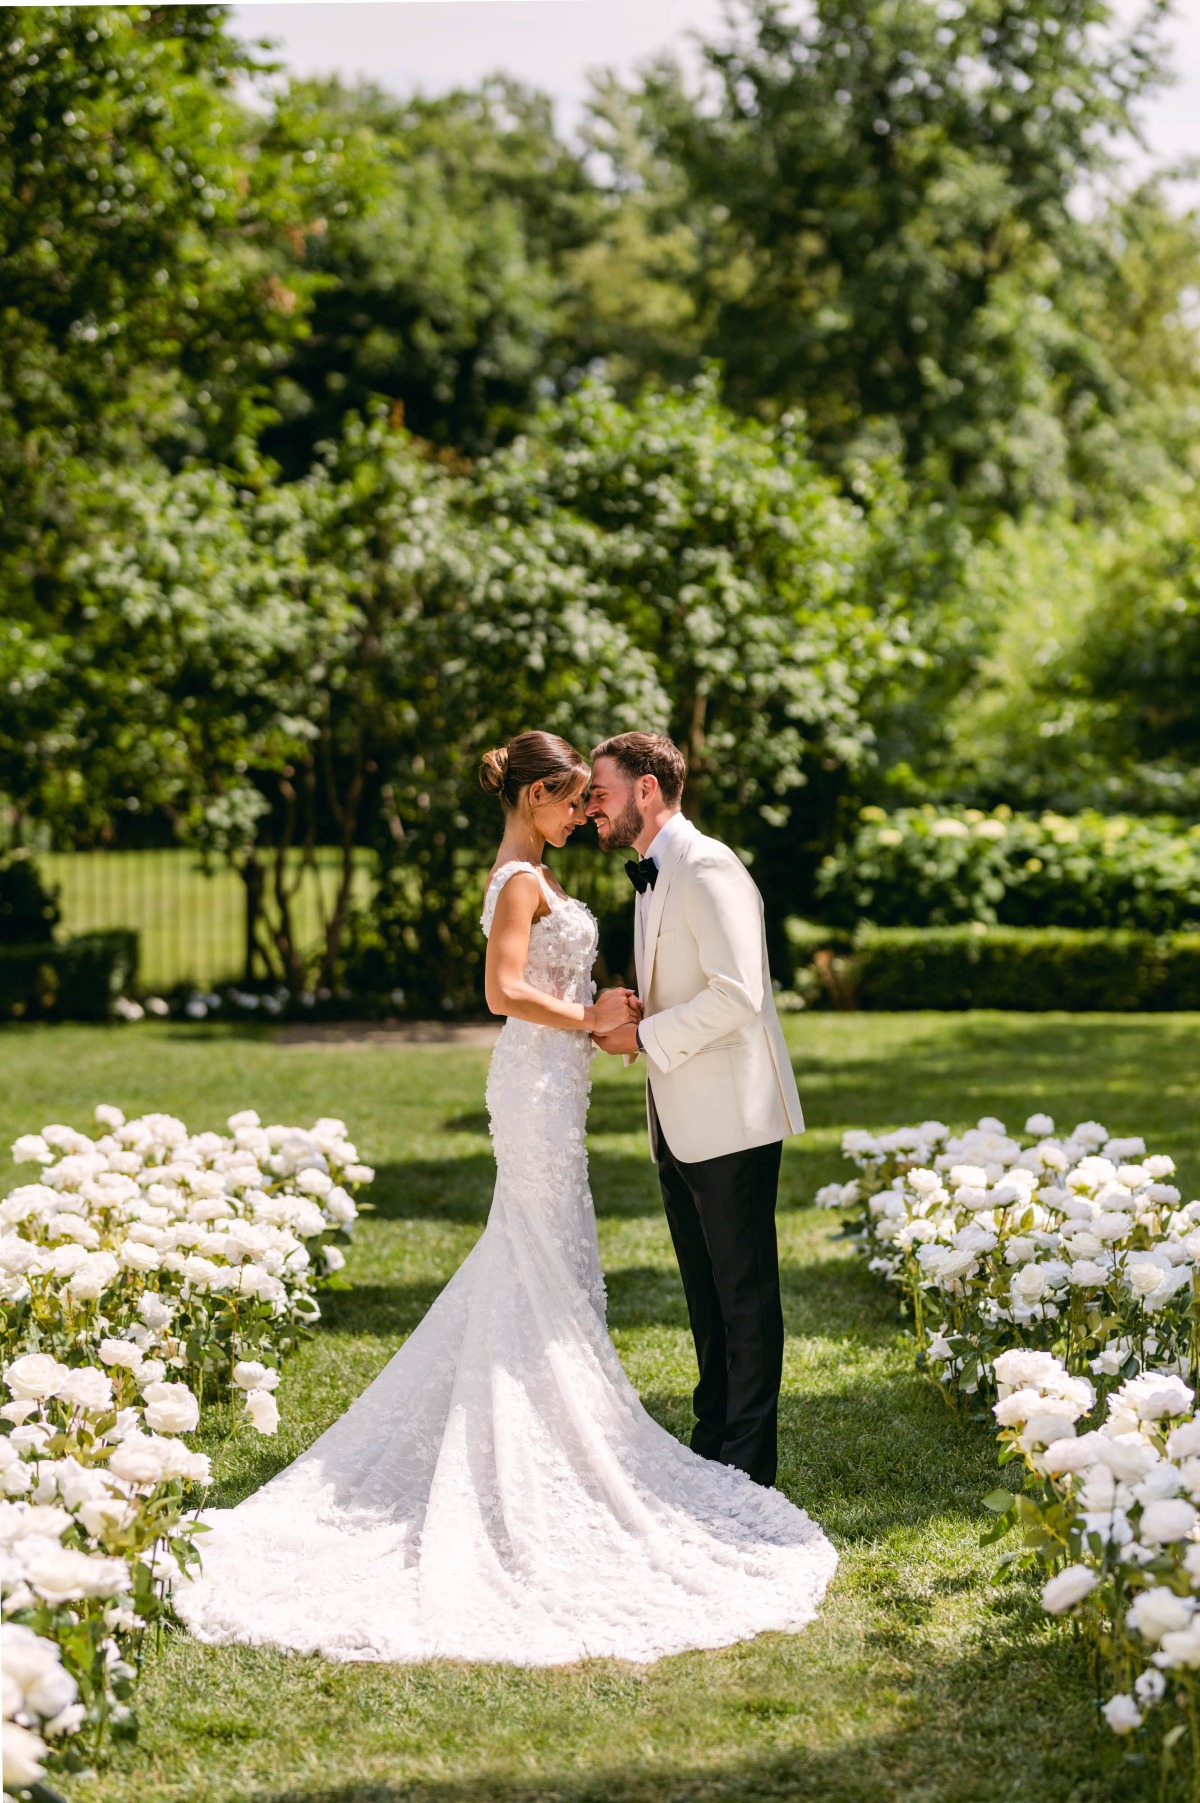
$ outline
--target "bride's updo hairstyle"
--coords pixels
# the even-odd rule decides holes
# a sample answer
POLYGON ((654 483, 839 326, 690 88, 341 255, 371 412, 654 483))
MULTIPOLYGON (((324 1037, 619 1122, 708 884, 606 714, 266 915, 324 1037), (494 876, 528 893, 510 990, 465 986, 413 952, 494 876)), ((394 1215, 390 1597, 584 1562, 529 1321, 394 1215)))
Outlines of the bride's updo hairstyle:
POLYGON ((516 807, 523 792, 538 780, 544 784, 548 797, 556 799, 565 798, 581 789, 590 776, 590 767, 582 754, 562 738, 542 731, 529 731, 516 736, 508 745, 494 748, 484 753, 479 772, 480 786, 487 792, 499 796, 506 811, 516 807))

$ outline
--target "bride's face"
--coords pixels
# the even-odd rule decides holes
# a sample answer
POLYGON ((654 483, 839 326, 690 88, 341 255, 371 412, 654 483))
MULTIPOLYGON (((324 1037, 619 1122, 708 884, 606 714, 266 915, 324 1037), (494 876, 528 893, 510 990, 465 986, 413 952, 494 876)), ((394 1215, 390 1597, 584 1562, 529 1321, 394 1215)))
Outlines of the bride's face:
POLYGON ((585 794, 587 785, 583 783, 573 796, 568 798, 554 797, 547 794, 543 783, 539 781, 531 785, 528 796, 528 803, 533 820, 548 844, 559 848, 566 844, 574 830, 586 820, 585 794))

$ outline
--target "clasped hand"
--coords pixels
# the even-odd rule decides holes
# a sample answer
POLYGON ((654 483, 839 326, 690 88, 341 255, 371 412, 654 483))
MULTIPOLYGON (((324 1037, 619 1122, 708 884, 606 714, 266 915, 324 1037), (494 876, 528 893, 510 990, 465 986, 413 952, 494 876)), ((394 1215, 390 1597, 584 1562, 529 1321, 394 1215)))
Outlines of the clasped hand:
POLYGON ((623 987, 603 991, 595 1003, 592 1039, 599 1048, 612 1055, 631 1054, 637 1051, 636 1030, 644 1011, 642 1003, 634 991, 623 987))

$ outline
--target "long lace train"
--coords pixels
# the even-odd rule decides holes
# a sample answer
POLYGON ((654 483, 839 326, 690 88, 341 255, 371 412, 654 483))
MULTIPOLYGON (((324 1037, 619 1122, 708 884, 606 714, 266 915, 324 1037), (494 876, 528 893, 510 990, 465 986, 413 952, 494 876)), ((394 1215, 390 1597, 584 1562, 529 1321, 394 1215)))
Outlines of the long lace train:
MULTIPOLYGON (((205 1512, 204 1573, 177 1592, 178 1613, 202 1641, 271 1644, 346 1660, 412 1661, 440 1657, 544 1666, 602 1654, 644 1662, 681 1649, 720 1646, 768 1629, 795 1630, 812 1618, 836 1566, 836 1553, 817 1525, 783 1496, 682 1446, 644 1411, 608 1336, 584 1141, 590 1047, 585 1036, 508 1021, 492 1058, 487 1094, 498 1173, 492 1206, 483 1236, 413 1334, 353 1406, 294 1463, 234 1510, 205 1512)), ((527 979, 550 993, 587 999, 596 925, 584 906, 545 886, 551 911, 532 930, 527 979)), ((498 871, 485 904, 485 932, 499 887, 519 865, 498 871)))

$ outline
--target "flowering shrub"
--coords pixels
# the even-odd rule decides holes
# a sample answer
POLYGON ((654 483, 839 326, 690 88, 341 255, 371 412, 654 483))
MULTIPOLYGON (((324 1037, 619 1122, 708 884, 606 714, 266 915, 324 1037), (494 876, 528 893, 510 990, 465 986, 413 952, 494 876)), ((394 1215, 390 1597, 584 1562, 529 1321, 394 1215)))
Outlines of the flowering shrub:
MULTIPOLYGON (((1046 1612, 1078 1619, 1102 1665, 1108 1697, 1102 1710, 1109 1727, 1120 1736, 1135 1734, 1154 1710, 1161 1724, 1164 1779, 1174 1766, 1177 1743, 1200 1728, 1200 1465, 1200 1419, 1194 1415, 1194 1391, 1175 1374, 1148 1371, 1127 1379, 1111 1394, 1099 1425, 1076 1429, 1093 1407, 1090 1383, 1071 1376, 1053 1355, 1012 1350, 995 1360, 1002 1461, 1021 1459, 1027 1486, 1020 1496, 998 1491, 987 1500, 1000 1516, 993 1540, 1019 1525, 1024 1549, 1009 1558, 1051 1569, 1040 1596, 1046 1612)), ((1200 1762, 1194 1762, 1193 1785, 1200 1788, 1200 1762)))
POLYGON ((4 1549, 5 1707, 16 1762, 10 1785, 6 1731, 5 1788, 18 1794, 33 1784, 53 1742, 55 1763, 72 1770, 85 1764, 84 1735, 98 1748, 105 1731, 133 1732, 132 1693, 144 1631, 168 1614, 171 1589, 197 1554, 196 1491, 209 1483, 209 1460, 180 1437, 197 1429, 203 1404, 231 1428, 239 1418, 261 1433, 274 1433, 280 1417, 274 1395, 281 1362, 319 1317, 318 1291, 344 1285, 342 1246, 358 1212, 350 1191, 372 1178, 339 1120, 321 1119, 310 1130, 264 1125, 251 1110, 230 1117, 228 1135, 191 1133, 175 1117, 152 1113, 127 1121, 118 1108, 101 1105, 96 1139, 59 1123, 20 1137, 12 1147, 16 1163, 38 1165, 37 1181, 18 1185, 0 1203, 0 1353, 9 1400, 0 1409, 0 1546, 4 1549))
POLYGON ((863 808, 855 837, 823 862, 817 881, 827 920, 848 928, 867 918, 879 926, 944 926, 975 921, 1012 926, 1138 928, 1157 933, 1200 927, 1200 827, 1181 829, 1173 821, 1098 814, 1022 816, 1003 806, 986 815, 978 809, 939 809, 929 806, 888 812, 876 807, 863 808))
POLYGON ((1050 1568, 1042 1603, 1049 1613, 1072 1612, 1087 1625, 1113 1694, 1104 1712, 1114 1732, 1133 1733, 1149 1708, 1162 1703, 1185 1718, 1167 1729, 1162 1745, 1168 1759, 1187 1726, 1200 1731, 1200 1618, 1190 1632, 1200 1581, 1200 1423, 1192 1413, 1200 1345, 1196 1271, 1200 1261, 1200 1202, 1182 1203, 1170 1157, 1148 1154, 1141 1138, 1114 1138, 1098 1122, 1084 1122, 1059 1139, 1048 1116, 1033 1115, 1019 1138, 990 1116, 959 1137, 936 1120, 882 1135, 849 1131, 842 1144, 862 1176, 818 1191, 818 1204, 855 1210, 850 1229, 875 1271, 899 1288, 913 1313, 919 1358, 952 1402, 993 1387, 1002 1461, 1025 1460, 1026 1492, 995 1491, 986 1501, 1000 1518, 989 1540, 1021 1527, 1024 1559, 1050 1568), (1101 1420, 1080 1435, 1075 1425, 1095 1411, 1099 1392, 1101 1420))

